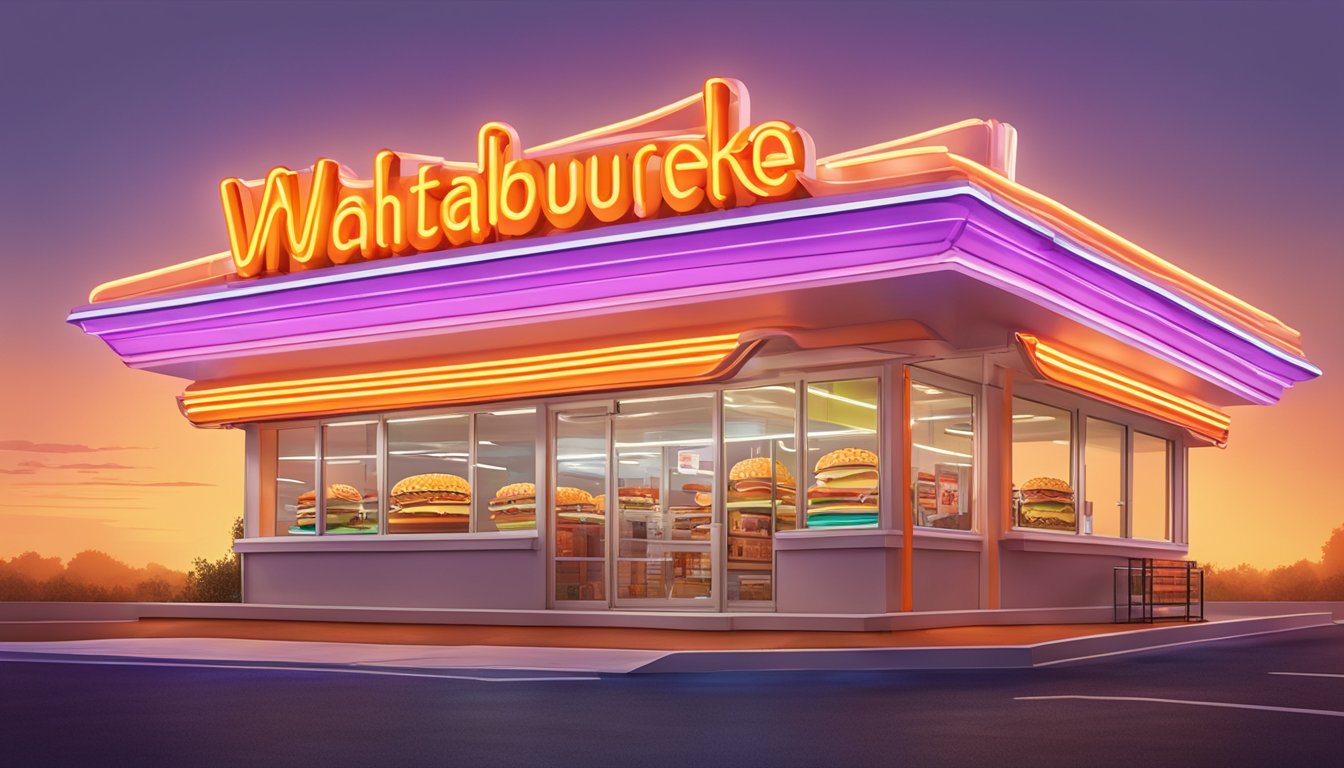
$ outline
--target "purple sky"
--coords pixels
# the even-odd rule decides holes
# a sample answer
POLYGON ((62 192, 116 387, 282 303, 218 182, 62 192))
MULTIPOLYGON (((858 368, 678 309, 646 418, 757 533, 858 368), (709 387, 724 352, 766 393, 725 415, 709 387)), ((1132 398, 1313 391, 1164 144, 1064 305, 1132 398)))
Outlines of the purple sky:
MULTIPOLYGON (((224 176, 259 177, 272 165, 307 166, 318 156, 335 157, 364 175, 380 147, 469 159, 478 124, 495 118, 514 124, 527 144, 545 141, 638 113, 690 94, 709 75, 737 76, 750 86, 756 119, 786 118, 811 132, 821 155, 971 117, 995 117, 1015 124, 1020 134, 1019 179, 1303 330, 1308 355, 1327 375, 1295 391, 1277 409, 1236 409, 1230 450, 1200 452, 1195 468, 1208 478, 1193 495, 1195 556, 1270 564, 1312 556, 1344 513, 1328 480, 1338 472, 1334 439, 1344 427, 1344 350, 1342 216, 1344 81, 1339 56, 1344 4, 1314 3, 597 3, 9 3, 0 8, 0 144, 5 166, 0 179, 0 313, 0 358, 30 375, 0 379, 0 440, 141 445, 157 452, 212 451, 230 462, 171 480, 211 482, 228 494, 194 501, 217 530, 234 514, 242 445, 230 436, 195 433, 177 416, 168 395, 182 384, 120 369, 109 351, 61 322, 98 282, 221 250, 226 246, 216 184, 224 176), (1266 519, 1282 534, 1266 543, 1266 519), (1284 509, 1282 483, 1298 501, 1284 509)), ((145 516, 142 521, 173 561, 186 561, 197 541, 164 519, 145 516)), ((122 503, 158 505, 157 497, 127 495, 122 503)), ((0 469, 34 456, 0 454, 0 469)))

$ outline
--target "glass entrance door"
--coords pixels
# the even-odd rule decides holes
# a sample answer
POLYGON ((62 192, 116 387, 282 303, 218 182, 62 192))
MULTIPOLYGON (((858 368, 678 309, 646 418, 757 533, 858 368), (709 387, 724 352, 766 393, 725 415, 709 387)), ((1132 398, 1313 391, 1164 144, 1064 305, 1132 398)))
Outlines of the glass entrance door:
POLYGON ((615 485, 614 528, 615 607, 636 608, 717 609, 718 597, 714 588, 715 549, 719 544, 718 525, 714 523, 716 460, 713 423, 716 402, 713 392, 688 395, 640 398, 618 401, 612 424, 615 485))
POLYGON ((554 538, 553 569, 554 599, 557 604, 606 608, 608 603, 607 572, 607 503, 610 416, 606 406, 557 412, 554 417, 553 474, 551 498, 547 506, 554 538))
POLYGON ((798 528, 797 479, 799 469, 797 391, 793 385, 772 385, 723 392, 723 426, 724 462, 728 469, 726 487, 726 567, 725 572, 727 607, 731 610, 769 610, 775 605, 774 533, 798 528))
POLYGON ((559 607, 715 610, 720 606, 714 571, 722 541, 715 518, 716 500, 715 393, 636 398, 601 405, 568 409, 554 413, 553 498, 548 506, 554 538, 553 570, 554 602, 559 607))

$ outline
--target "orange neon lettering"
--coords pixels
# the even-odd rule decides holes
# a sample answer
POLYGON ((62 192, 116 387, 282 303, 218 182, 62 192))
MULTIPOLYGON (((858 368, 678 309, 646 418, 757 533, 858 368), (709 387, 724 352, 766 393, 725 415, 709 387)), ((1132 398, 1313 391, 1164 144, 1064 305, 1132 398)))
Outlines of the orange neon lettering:
POLYGON ((658 152, 657 144, 644 144, 634 154, 631 162, 632 198, 636 217, 643 219, 657 216, 662 203, 660 180, 662 159, 658 152))
POLYGON ((371 215, 369 202, 359 190, 349 190, 346 196, 341 199, 334 214, 330 235, 330 251, 332 261, 337 264, 349 263, 356 255, 371 259, 374 250, 371 234, 371 215))
POLYGON ((497 195, 499 212, 498 230, 501 235, 514 237, 528 234, 536 226, 541 214, 539 202, 543 171, 540 164, 536 160, 523 159, 504 162, 497 195))
POLYGON ((587 190, 588 205, 595 218, 604 223, 610 223, 618 221, 625 217, 631 209, 632 199, 630 186, 625 179, 628 167, 623 156, 613 153, 607 160, 597 155, 589 157, 586 164, 587 190))
POLYGON ((338 165, 332 160, 320 159, 315 163, 306 207, 302 205, 298 174, 285 168, 275 168, 267 175, 255 223, 250 232, 246 228, 243 196, 251 197, 251 193, 240 179, 226 179, 221 183, 220 191, 233 257, 238 275, 245 277, 289 271, 291 259, 298 268, 324 266, 330 263, 323 252, 338 185, 338 165), (301 230, 296 227, 299 219, 303 221, 301 230))
POLYGON ((681 142, 671 146, 664 155, 662 171, 662 190, 663 196, 669 207, 680 213, 689 213, 698 209, 705 198, 704 187, 706 183, 708 160, 705 152, 693 143, 681 142))
POLYGON ((712 204, 721 208, 735 206, 738 195, 737 185, 751 186, 739 155, 746 146, 745 133, 734 134, 736 126, 732 125, 730 103, 732 96, 729 83, 721 78, 712 78, 706 81, 704 88, 704 99, 706 115, 706 142, 709 151, 706 193, 712 204))
POLYGON ((497 228, 500 223, 500 201, 504 169, 503 165, 511 159, 512 149, 517 143, 517 137, 512 128, 502 123, 492 122, 483 125, 478 134, 478 168, 484 179, 487 202, 487 218, 492 228, 497 228))
POLYGON ((408 253, 410 249, 403 218, 403 202, 400 197, 400 159, 394 151, 382 150, 374 156, 374 202, 376 221, 375 227, 376 257, 408 253))
POLYGON ((445 237, 438 215, 435 191, 443 187, 443 182, 436 178, 429 178, 436 168, 429 165, 421 165, 418 170, 416 183, 410 187, 408 191, 414 201, 414 220, 410 227, 410 244, 415 252, 426 252, 436 250, 442 247, 445 237))
POLYGON ((546 192, 543 204, 543 212, 548 222, 557 229, 562 230, 572 229, 581 222, 586 211, 583 181, 583 162, 576 158, 570 158, 563 161, 548 162, 545 166, 546 192), (561 186, 568 194, 562 203, 560 196, 561 186))
POLYGON ((746 89, 734 80, 709 78, 699 94, 647 114, 525 152, 514 129, 504 123, 487 122, 478 131, 475 163, 452 163, 439 158, 382 150, 375 155, 372 180, 341 180, 336 163, 319 159, 310 182, 283 168, 274 169, 262 184, 226 179, 219 188, 237 274, 245 278, 367 259, 423 252, 547 232, 733 206, 799 194, 798 174, 811 171, 812 151, 807 135, 783 121, 748 126, 746 89), (698 100, 703 108, 704 130, 671 129, 658 122, 681 119, 698 100), (415 175, 401 176, 402 159, 418 163, 415 175))
POLYGON ((748 134, 748 142, 751 146, 752 174, 757 184, 755 192, 759 197, 783 197, 792 194, 798 185, 798 174, 803 171, 806 157, 806 149, 802 137, 794 126, 782 122, 770 121, 752 128, 748 134))
POLYGON ((491 233, 484 198, 484 180, 480 177, 471 173, 453 177, 449 190, 440 204, 440 223, 447 238, 452 245, 477 244, 485 242, 491 233))

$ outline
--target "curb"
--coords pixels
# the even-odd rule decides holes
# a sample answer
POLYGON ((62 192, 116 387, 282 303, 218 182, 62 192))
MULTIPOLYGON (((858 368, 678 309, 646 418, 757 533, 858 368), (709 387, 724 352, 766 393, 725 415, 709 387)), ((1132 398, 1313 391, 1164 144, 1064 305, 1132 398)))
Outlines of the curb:
MULTIPOLYGON (((649 651, 655 658, 633 666, 609 665, 600 670, 580 664, 544 667, 498 664, 485 667, 417 666, 412 659, 403 664, 391 662, 311 662, 300 659, 266 660, 100 653, 72 653, 53 642, 51 650, 6 650, 0 645, 0 662, 70 663, 231 668, 262 668, 299 671, 360 672, 370 674, 457 678, 470 671, 472 679, 492 679, 503 675, 525 673, 532 679, 557 678, 575 679, 574 675, 620 676, 625 675, 782 671, 855 671, 1028 669, 1139 652, 1335 625, 1330 613, 1307 613, 1148 628, 1023 645, 921 647, 649 651)), ((576 659, 602 653, 602 649, 548 648, 549 653, 576 659)))

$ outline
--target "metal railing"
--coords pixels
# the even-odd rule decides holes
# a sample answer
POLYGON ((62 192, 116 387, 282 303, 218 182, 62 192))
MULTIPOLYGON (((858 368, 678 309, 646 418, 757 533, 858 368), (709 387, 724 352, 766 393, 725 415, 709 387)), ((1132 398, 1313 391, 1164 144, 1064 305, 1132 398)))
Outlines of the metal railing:
POLYGON ((1117 566, 1113 569, 1114 581, 1114 622, 1119 623, 1150 623, 1161 620, 1204 621, 1204 572, 1192 561, 1165 560, 1146 558, 1130 558, 1127 566, 1117 566))

